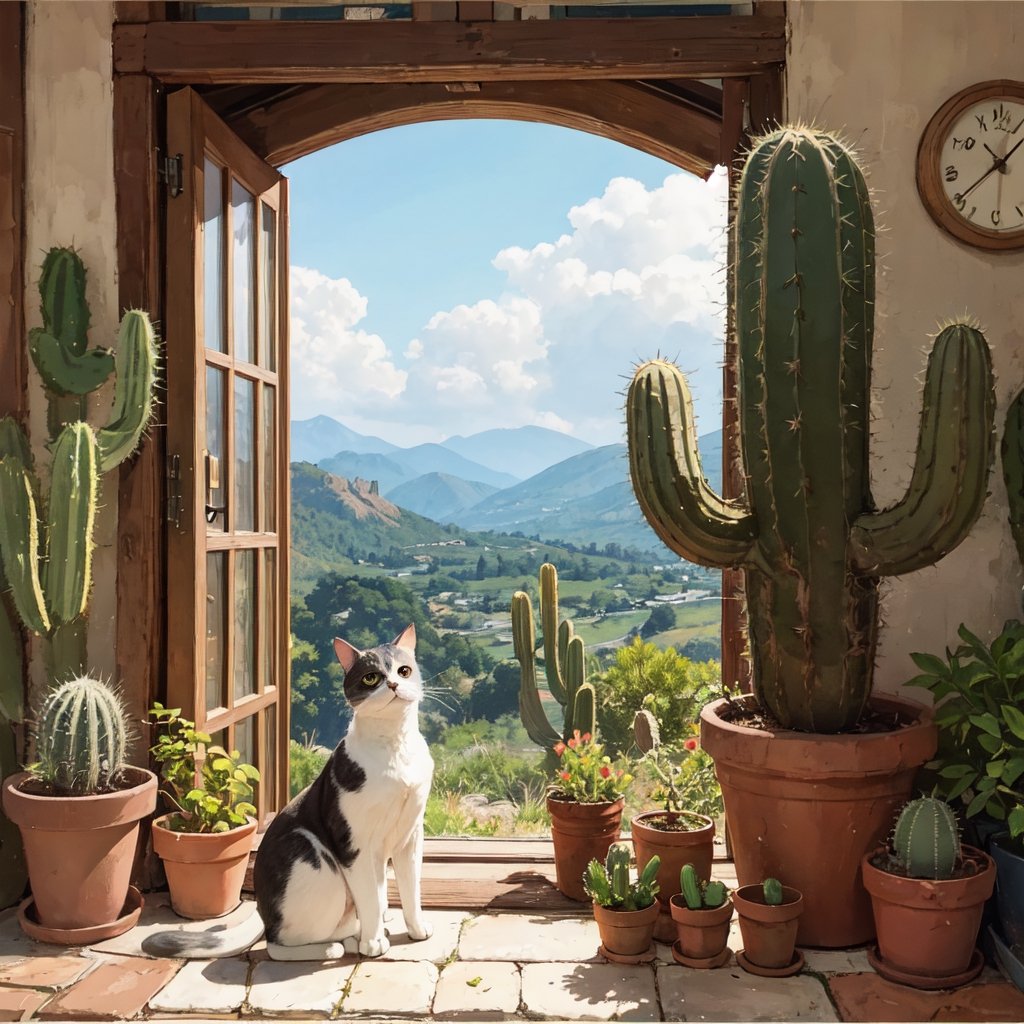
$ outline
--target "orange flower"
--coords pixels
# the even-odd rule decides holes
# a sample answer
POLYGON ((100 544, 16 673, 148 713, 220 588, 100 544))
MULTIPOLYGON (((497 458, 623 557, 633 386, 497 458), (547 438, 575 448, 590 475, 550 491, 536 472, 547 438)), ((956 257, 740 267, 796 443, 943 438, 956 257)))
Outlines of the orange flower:
POLYGON ((577 737, 573 737, 568 740, 568 746, 571 748, 575 748, 578 742, 576 738, 577 737))
POLYGON ((606 779, 610 777, 612 773, 611 768, 607 765, 603 765, 600 770, 601 777, 606 779))
POLYGON ((685 749, 692 751, 698 749, 698 740, 694 738, 686 740, 684 744, 685 749))
POLYGON ((583 734, 582 739, 585 742, 589 742, 592 738, 591 733, 588 732, 583 734))
POLYGON ((559 758, 564 754, 566 747, 565 743, 560 741, 553 747, 554 751, 559 758))
POLYGON ((570 773, 566 771, 562 771, 564 772, 559 773, 561 778, 567 782, 570 778, 570 773))

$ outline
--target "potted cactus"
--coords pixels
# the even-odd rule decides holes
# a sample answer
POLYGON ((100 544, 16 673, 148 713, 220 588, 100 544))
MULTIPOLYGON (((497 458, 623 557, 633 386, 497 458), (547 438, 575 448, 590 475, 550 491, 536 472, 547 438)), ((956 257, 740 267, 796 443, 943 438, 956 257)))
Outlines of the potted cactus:
POLYGON ((864 884, 870 896, 877 929, 878 945, 868 956, 873 967, 886 979, 922 989, 952 989, 973 980, 984 966, 984 958, 975 947, 985 903, 994 890, 996 871, 992 857, 978 849, 961 845, 956 817, 948 804, 932 797, 909 801, 899 814, 889 844, 865 856, 862 865, 864 884))
POLYGON ((679 891, 670 899, 670 910, 677 936, 673 949, 673 958, 685 966, 701 969, 713 969, 728 963, 731 953, 728 944, 729 929, 734 907, 728 898, 729 892, 723 882, 703 879, 693 864, 685 864, 680 872, 679 891))
POLYGON ((658 889, 656 878, 659 864, 657 856, 646 862, 635 881, 630 880, 630 864, 632 853, 629 843, 621 842, 610 845, 604 864, 594 858, 588 863, 583 881, 586 894, 593 902, 593 910, 601 938, 600 955, 617 963, 639 963, 654 959, 654 951, 652 947, 654 924, 659 913, 656 897, 658 889))
POLYGON ((732 898, 737 914, 744 947, 736 953, 737 962, 749 973, 766 977, 785 977, 798 973, 804 966, 804 954, 795 949, 799 919, 804 909, 804 900, 800 891, 784 885, 776 878, 767 878, 761 884, 742 886, 733 892, 732 898))
POLYGON ((993 446, 994 397, 990 355, 984 337, 971 323, 952 323, 940 330, 928 359, 916 463, 906 497, 885 511, 876 511, 869 485, 870 389, 874 294, 874 231, 868 193, 861 171, 843 145, 827 132, 781 127, 753 145, 737 192, 734 280, 740 445, 746 496, 728 501, 713 492, 701 473, 689 391, 680 371, 661 359, 638 368, 627 396, 628 450, 634 490, 645 516, 665 543, 687 561, 744 570, 754 694, 715 702, 702 710, 702 746, 716 762, 740 885, 787 871, 801 878, 809 906, 800 923, 801 943, 844 947, 870 940, 874 923, 859 878, 860 859, 884 836, 894 810, 911 795, 914 773, 936 750, 936 731, 929 711, 913 702, 872 696, 880 578, 914 571, 939 560, 966 536, 984 505, 993 446))
POLYGON ((22 832, 32 896, 19 907, 19 920, 25 933, 40 941, 79 945, 99 941, 123 933, 137 921, 142 904, 140 893, 129 885, 141 819, 152 813, 156 803, 157 781, 152 772, 124 764, 128 730, 124 708, 118 696, 104 683, 87 675, 69 680, 50 693, 41 710, 36 737, 36 762, 4 781, 3 810, 22 832))
POLYGON ((557 887, 568 898, 585 903, 588 898, 581 880, 590 859, 603 860, 611 844, 619 838, 624 801, 623 792, 631 779, 623 770, 614 768, 597 739, 595 687, 585 680, 584 646, 569 620, 559 620, 557 570, 547 562, 540 568, 540 594, 545 670, 550 696, 562 707, 562 732, 558 733, 542 707, 535 662, 537 646, 533 610, 529 596, 520 590, 513 595, 511 609, 515 655, 520 664, 521 680, 519 699, 521 717, 530 739, 552 753, 554 780, 548 791, 547 808, 551 816, 557 887))

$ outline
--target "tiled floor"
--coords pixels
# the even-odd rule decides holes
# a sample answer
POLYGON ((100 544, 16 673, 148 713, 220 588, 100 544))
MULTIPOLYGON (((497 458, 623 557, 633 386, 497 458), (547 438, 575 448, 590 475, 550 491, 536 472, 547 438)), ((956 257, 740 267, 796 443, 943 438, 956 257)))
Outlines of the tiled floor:
MULTIPOLYGON (((435 935, 421 944, 406 941, 400 911, 390 911, 394 945, 385 959, 360 961, 354 958, 323 964, 269 962, 262 942, 242 957, 188 963, 150 958, 140 949, 143 937, 164 927, 200 927, 174 917, 161 894, 149 895, 140 926, 118 939, 88 949, 70 949, 33 944, 21 935, 13 911, 0 914, 0 1021, 202 1018, 317 1018, 474 1020, 805 1021, 1024 1021, 1024 996, 988 968, 976 983, 957 992, 921 993, 883 981, 869 969, 864 951, 806 952, 806 971, 790 979, 761 979, 746 974, 732 962, 716 971, 695 971, 676 965, 665 945, 654 964, 632 967, 609 964, 599 957, 596 926, 589 916, 429 911, 435 935)), ((235 917, 251 912, 252 904, 244 904, 235 917)))

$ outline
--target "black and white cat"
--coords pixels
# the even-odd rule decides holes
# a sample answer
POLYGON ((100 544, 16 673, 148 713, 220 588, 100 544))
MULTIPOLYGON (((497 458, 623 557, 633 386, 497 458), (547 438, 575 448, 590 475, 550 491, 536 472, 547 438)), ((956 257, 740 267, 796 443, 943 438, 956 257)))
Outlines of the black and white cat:
POLYGON ((374 958, 387 952, 390 944, 384 928, 384 912, 387 906, 387 864, 392 863, 410 939, 425 940, 432 931, 421 910, 423 815, 432 780, 433 762, 418 726, 418 708, 424 689, 415 657, 416 630, 411 624, 391 643, 360 651, 340 638, 334 641, 335 654, 345 670, 344 693, 353 713, 349 728, 320 775, 273 819, 261 841, 253 877, 259 914, 239 926, 218 932, 162 932, 145 940, 145 951, 186 958, 230 956, 245 950, 265 932, 269 957, 280 960, 322 960, 340 958, 347 951, 374 958))

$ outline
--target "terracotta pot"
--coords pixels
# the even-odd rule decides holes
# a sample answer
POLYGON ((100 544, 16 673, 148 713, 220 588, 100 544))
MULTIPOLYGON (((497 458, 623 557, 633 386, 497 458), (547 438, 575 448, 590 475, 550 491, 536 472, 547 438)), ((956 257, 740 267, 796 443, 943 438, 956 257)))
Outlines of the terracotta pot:
POLYGON ((613 802, 593 803, 580 803, 547 797, 547 807, 552 819, 552 838, 554 847, 557 887, 568 898, 581 902, 590 902, 583 886, 583 876, 587 865, 592 858, 603 862, 611 845, 619 839, 624 797, 613 802))
POLYGON ((594 917, 598 925, 602 946, 610 953, 623 957, 640 957, 649 950, 652 944, 654 925, 660 912, 660 906, 655 902, 650 907, 636 911, 615 910, 593 903, 594 917))
POLYGON ((220 833, 189 833, 173 831, 165 826, 170 814, 153 820, 152 834, 154 851, 162 858, 169 885, 172 909, 181 916, 197 920, 223 916, 239 906, 241 891, 257 825, 254 819, 244 826, 220 833))
POLYGON ((670 901, 670 913, 675 926, 678 944, 683 955, 693 960, 709 960, 719 955, 727 946, 731 920, 734 910, 733 904, 728 900, 721 907, 693 910, 687 906, 681 894, 675 894, 670 901))
POLYGON ((742 886, 733 892, 732 899, 737 912, 745 957, 755 966, 770 969, 787 968, 793 961, 800 917, 804 909, 804 900, 801 892, 783 885, 783 903, 778 905, 765 904, 762 884, 742 886))
POLYGON ((739 885, 752 885, 768 877, 799 879, 808 908, 800 920, 798 941, 802 946, 843 947, 866 943, 875 935, 870 903, 860 879, 860 861, 884 839, 899 807, 911 797, 915 772, 936 752, 937 734, 930 708, 888 695, 871 701, 876 709, 898 712, 909 725, 891 732, 827 735, 755 729, 723 720, 718 714, 726 705, 724 699, 707 706, 701 712, 701 746, 713 757, 724 800, 739 885))
POLYGON ((140 820, 154 811, 157 797, 157 776, 144 769, 131 767, 123 771, 129 788, 97 795, 67 797, 36 795, 18 788, 32 775, 22 772, 9 777, 3 785, 3 807, 7 816, 19 826, 25 851, 36 920, 56 936, 61 932, 118 927, 107 938, 131 927, 122 920, 138 838, 140 820))
POLYGON ((968 971, 973 957, 984 905, 993 892, 996 874, 995 864, 989 855, 973 847, 963 846, 963 857, 973 860, 981 870, 975 875, 945 880, 915 879, 888 873, 871 863, 873 856, 884 852, 884 847, 865 856, 862 863, 864 885, 870 896, 877 928, 878 950, 882 961, 907 977, 905 983, 914 985, 913 976, 920 976, 924 987, 936 987, 928 979, 953 978, 968 971))

